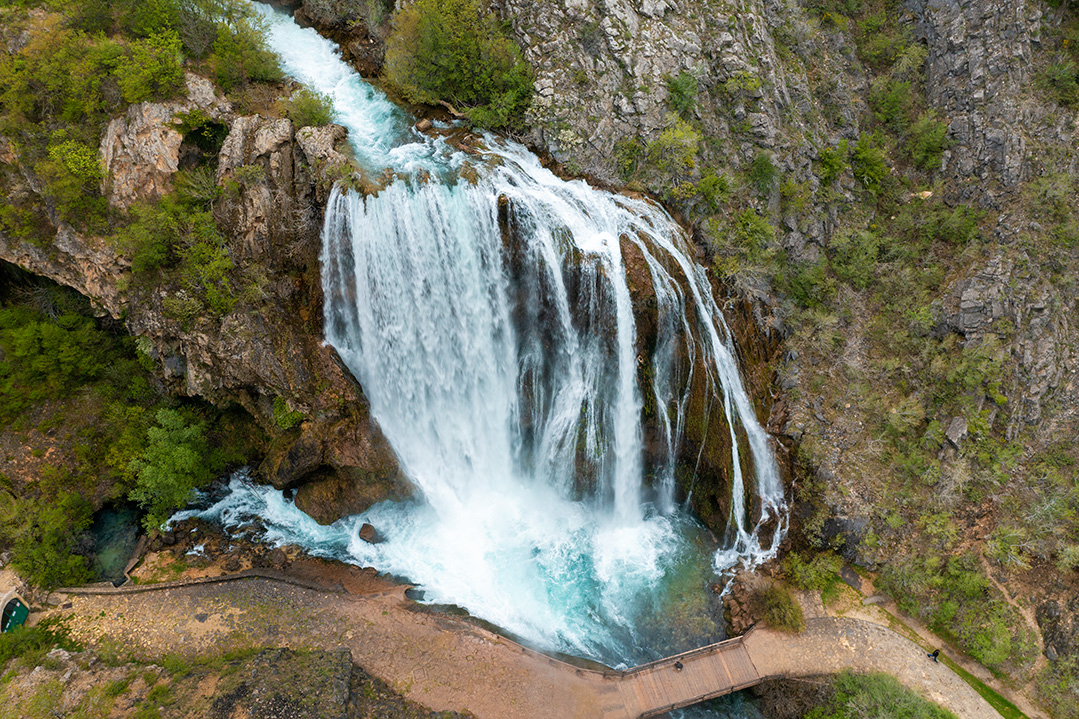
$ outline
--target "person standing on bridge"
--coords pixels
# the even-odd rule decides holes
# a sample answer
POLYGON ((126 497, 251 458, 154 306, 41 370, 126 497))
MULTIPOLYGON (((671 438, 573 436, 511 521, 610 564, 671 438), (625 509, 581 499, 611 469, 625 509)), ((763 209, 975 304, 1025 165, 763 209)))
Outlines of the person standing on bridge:
POLYGON ((676 660, 675 664, 674 662, 674 667, 676 671, 682 671, 684 667, 684 666, 680 661, 676 660))

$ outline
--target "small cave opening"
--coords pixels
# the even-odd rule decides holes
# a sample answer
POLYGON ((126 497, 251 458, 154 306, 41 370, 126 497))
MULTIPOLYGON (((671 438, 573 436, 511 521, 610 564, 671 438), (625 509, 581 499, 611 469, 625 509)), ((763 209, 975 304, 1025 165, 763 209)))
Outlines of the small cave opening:
POLYGON ((179 152, 178 169, 188 170, 203 166, 216 167, 219 152, 229 132, 229 128, 226 123, 213 119, 198 109, 178 115, 179 129, 183 137, 179 152))

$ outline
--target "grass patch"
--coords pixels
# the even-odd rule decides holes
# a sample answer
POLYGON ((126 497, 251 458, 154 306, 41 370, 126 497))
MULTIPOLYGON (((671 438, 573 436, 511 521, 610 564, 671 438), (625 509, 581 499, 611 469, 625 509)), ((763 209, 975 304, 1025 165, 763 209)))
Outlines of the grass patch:
POLYGON ((942 661, 969 685, 999 713, 1005 719, 1030 719, 1017 706, 949 658, 945 656, 942 661))

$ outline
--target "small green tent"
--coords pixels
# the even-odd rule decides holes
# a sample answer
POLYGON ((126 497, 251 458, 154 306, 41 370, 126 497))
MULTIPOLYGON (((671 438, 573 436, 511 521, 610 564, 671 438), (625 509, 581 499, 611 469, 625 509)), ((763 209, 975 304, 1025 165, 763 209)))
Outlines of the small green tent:
POLYGON ((8 632, 24 624, 29 614, 29 610, 25 602, 16 594, 13 589, 0 596, 0 606, 2 606, 2 615, 0 615, 0 632, 8 632))

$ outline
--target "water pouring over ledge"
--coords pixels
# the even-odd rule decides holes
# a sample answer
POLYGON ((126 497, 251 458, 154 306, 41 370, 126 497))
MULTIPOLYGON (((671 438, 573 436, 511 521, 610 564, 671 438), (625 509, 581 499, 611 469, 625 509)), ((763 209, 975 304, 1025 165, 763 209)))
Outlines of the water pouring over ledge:
POLYGON ((335 56, 332 44, 281 14, 258 5, 271 27, 270 41, 291 76, 332 98, 361 165, 374 174, 389 167, 397 179, 373 196, 335 188, 326 206, 322 259, 326 338, 362 385, 373 414, 418 493, 409 503, 387 502, 323 528, 273 490, 234 479, 230 494, 202 513, 231 526, 261 516, 269 541, 299 543, 311 552, 377 568, 420 584, 428 601, 457 605, 539 647, 594 658, 613 665, 636 663, 676 649, 665 642, 674 599, 687 586, 703 596, 707 574, 762 561, 773 554, 786 529, 786 506, 773 452, 739 376, 731 335, 703 270, 693 262, 682 229, 656 204, 600 191, 581 181, 565 182, 546 170, 526 148, 486 135, 484 149, 467 154, 415 131, 409 118, 335 56), (681 504, 706 453, 688 437, 714 438, 719 432, 729 448, 725 472, 730 488, 728 529, 718 550, 681 504), (363 521, 374 523, 386 541, 372 546, 357 537, 363 521))

